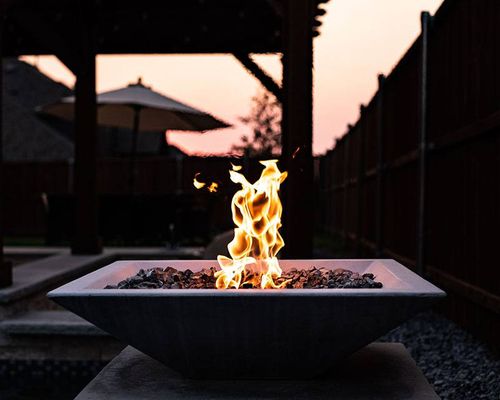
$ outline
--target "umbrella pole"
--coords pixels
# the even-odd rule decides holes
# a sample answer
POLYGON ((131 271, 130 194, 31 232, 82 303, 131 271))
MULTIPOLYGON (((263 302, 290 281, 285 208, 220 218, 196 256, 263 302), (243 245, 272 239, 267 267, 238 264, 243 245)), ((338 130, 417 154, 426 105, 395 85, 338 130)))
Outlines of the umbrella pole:
POLYGON ((137 152, 138 136, 140 119, 140 115, 141 107, 134 107, 134 116, 132 136, 132 143, 130 165, 129 180, 129 184, 130 194, 133 195, 135 194, 135 181, 137 173, 136 168, 136 160, 137 152))
POLYGON ((135 239, 136 229, 135 213, 136 209, 135 198, 135 182, 137 173, 136 168, 136 162, 137 148, 141 108, 138 106, 133 106, 134 113, 134 117, 133 122, 131 150, 130 158, 129 179, 129 192, 130 196, 129 203, 129 230, 126 241, 127 241, 129 245, 133 243, 135 239))

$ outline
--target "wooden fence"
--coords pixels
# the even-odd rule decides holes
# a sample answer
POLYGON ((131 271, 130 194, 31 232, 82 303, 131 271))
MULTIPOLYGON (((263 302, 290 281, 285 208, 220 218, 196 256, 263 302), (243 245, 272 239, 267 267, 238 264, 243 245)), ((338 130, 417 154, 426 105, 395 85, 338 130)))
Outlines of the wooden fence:
MULTIPOLYGON (((134 205, 143 220, 144 230, 156 230, 154 226, 163 224, 162 231, 168 231, 170 223, 177 219, 177 224, 192 229, 205 225, 205 230, 212 234, 231 228, 230 200, 237 186, 229 180, 229 170, 232 162, 241 165, 243 161, 224 157, 189 157, 177 160, 160 157, 146 157, 137 161, 137 174, 134 205), (199 172, 201 179, 219 182, 219 189, 217 193, 210 193, 205 190, 196 190, 192 184, 194 175, 199 172), (147 212, 151 213, 150 226, 146 228, 147 212), (196 209, 200 211, 197 221, 191 221, 196 215, 196 209), (164 222, 159 221, 160 215, 164 222), (184 213, 179 215, 184 208, 184 213)), ((68 241, 74 220, 72 209, 73 164, 65 162, 41 162, 37 163, 4 163, 5 194, 3 200, 5 236, 28 236, 49 238, 49 242, 54 243, 63 240, 68 241)), ((98 190, 101 201, 101 234, 113 236, 114 231, 127 229, 122 220, 131 218, 127 214, 130 207, 129 170, 129 160, 108 158, 98 161, 98 190)), ((257 162, 252 161, 244 164, 245 171, 253 180, 260 172, 261 168, 257 162)), ((145 232, 135 232, 140 236, 145 232)))
POLYGON ((500 2, 496 0, 446 0, 434 17, 422 13, 422 33, 390 74, 379 78, 379 89, 368 105, 361 107, 360 118, 320 161, 319 198, 321 204, 318 219, 322 231, 342 236, 347 245, 359 254, 394 258, 420 273, 424 274, 447 291, 449 296, 443 307, 450 316, 498 348, 500 327, 500 288, 498 243, 500 239, 500 26, 500 2))

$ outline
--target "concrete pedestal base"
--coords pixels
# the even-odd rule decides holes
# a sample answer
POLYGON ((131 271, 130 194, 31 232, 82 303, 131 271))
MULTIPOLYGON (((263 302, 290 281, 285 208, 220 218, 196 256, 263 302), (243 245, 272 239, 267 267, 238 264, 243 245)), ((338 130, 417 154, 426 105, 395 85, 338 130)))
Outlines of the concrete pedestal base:
POLYGON ((379 399, 403 400, 407 399, 418 400, 434 400, 439 398, 425 378, 403 345, 396 343, 374 343, 357 352, 330 374, 322 379, 299 381, 250 380, 244 381, 192 380, 183 378, 160 363, 132 348, 128 347, 106 366, 96 378, 77 396, 76 400, 118 400, 140 399, 144 400, 185 399, 334 399, 350 400, 379 399))

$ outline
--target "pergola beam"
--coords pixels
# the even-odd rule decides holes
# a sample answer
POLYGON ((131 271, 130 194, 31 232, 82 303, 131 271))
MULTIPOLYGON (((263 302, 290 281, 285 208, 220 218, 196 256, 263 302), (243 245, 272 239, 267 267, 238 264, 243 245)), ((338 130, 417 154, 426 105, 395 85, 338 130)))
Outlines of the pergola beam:
POLYGON ((72 49, 72 48, 61 34, 53 30, 49 23, 43 20, 39 14, 33 13, 23 13, 22 15, 12 11, 9 15, 19 27, 43 47, 52 50, 53 54, 71 71, 76 75, 78 71, 78 66, 79 66, 77 54, 72 49))
MULTIPOLYGON (((80 1, 54 0, 43 2, 36 0, 14 0, 9 14, 17 14, 20 20, 32 14, 41 19, 56 33, 60 32, 72 34, 71 38, 62 37, 72 44, 75 33, 75 21, 78 17, 78 3, 94 4, 96 11, 95 23, 98 34, 95 50, 97 54, 181 54, 208 53, 212 54, 240 52, 249 53, 263 53, 280 52, 280 19, 266 0, 244 0, 220 3, 212 1, 186 0, 179 2, 159 2, 155 0, 145 0, 138 2, 133 0, 111 1, 80 1), (249 34, 249 28, 259 26, 249 34)), ((8 41, 5 46, 8 56, 53 54, 53 46, 42 45, 38 39, 30 34, 13 19, 9 19, 8 41)), ((43 36, 46 30, 40 30, 36 33, 43 36)))
POLYGON ((261 84, 281 102, 282 100, 282 90, 279 84, 275 82, 273 78, 270 76, 256 63, 251 58, 248 54, 236 54, 235 52, 234 56, 245 68, 250 73, 256 78, 258 79, 261 84))

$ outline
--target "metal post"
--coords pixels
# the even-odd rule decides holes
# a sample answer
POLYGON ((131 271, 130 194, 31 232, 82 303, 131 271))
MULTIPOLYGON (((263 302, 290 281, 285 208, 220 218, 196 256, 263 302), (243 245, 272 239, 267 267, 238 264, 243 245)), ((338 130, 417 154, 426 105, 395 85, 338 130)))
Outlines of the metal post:
POLYGON ((0 195, 0 269, 0 287, 6 287, 12 285, 12 263, 4 261, 3 240, 3 202, 5 190, 3 178, 3 113, 3 105, 2 101, 3 97, 3 58, 2 45, 4 21, 5 17, 2 9, 0 7, 0 195))
POLYGON ((425 199, 426 195, 427 143, 427 108, 428 64, 428 50, 430 15, 428 12, 422 12, 421 17, 421 64, 420 87, 420 106, 419 141, 418 203, 417 224, 417 255, 416 270, 420 275, 424 275, 425 239, 425 199))
POLYGON ((383 253, 383 185, 384 163, 383 159, 384 155, 383 148, 384 139, 383 128, 383 104, 385 75, 381 74, 378 77, 377 109, 377 154, 376 177, 376 225, 375 240, 376 248, 375 252, 377 257, 382 257, 383 253))
POLYGON ((138 140, 140 120, 141 106, 133 106, 134 115, 131 142, 130 167, 129 165, 129 191, 130 195, 135 196, 135 185, 137 174, 137 166, 136 162, 138 147, 138 140))
POLYGON ((98 204, 97 181, 97 115, 96 92, 96 65, 92 31, 90 26, 91 12, 87 7, 83 7, 81 18, 82 44, 81 58, 76 78, 75 89, 75 152, 74 175, 74 187, 76 222, 72 246, 72 254, 99 254, 102 250, 98 232, 98 204))
POLYGON ((287 257, 294 258, 307 258, 312 257, 314 212, 313 195, 314 190, 313 175, 312 136, 312 104, 313 100, 312 85, 313 48, 312 43, 313 0, 286 0, 284 4, 283 47, 283 76, 282 157, 289 176, 283 187, 284 193, 284 207, 285 249, 287 257))

